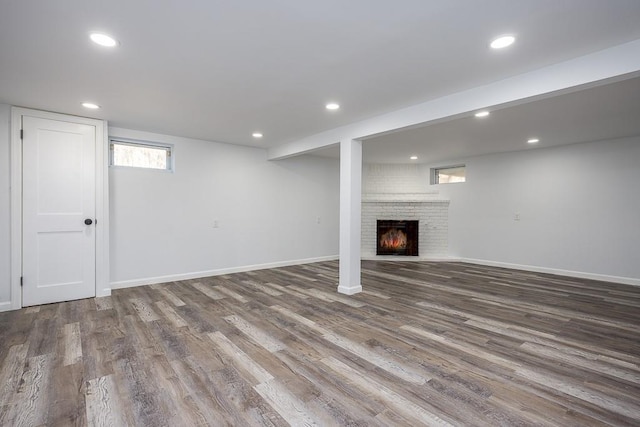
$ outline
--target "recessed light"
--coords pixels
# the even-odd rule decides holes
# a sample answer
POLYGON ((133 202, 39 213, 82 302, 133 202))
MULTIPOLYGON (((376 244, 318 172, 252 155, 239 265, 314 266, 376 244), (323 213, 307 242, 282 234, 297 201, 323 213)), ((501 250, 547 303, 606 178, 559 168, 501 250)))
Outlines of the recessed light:
POLYGON ((255 138, 262 138, 263 136, 263 134, 259 132, 255 132, 251 135, 255 138))
POLYGON ((486 117, 490 115, 490 112, 488 111, 482 111, 475 113, 475 117, 481 118, 486 117))
POLYGON ((331 110, 336 110, 340 108, 340 105, 336 103, 330 103, 326 104, 326 109, 331 110))
POLYGON ((91 109, 97 109, 101 108, 100 106, 94 103, 88 102, 83 102, 81 105, 86 108, 91 109))
POLYGON ((108 35, 101 33, 91 33, 90 35, 90 39, 95 43, 102 46, 107 47, 115 47, 118 43, 115 39, 108 35))
POLYGON ((515 37, 511 35, 505 35, 499 37, 495 39, 490 43, 490 47, 494 49, 501 49, 509 46, 515 42, 515 37))
POLYGON ((417 160, 418 158, 419 157, 414 155, 410 157, 410 160, 417 160))
POLYGON ((539 139, 537 138, 531 138, 527 140, 527 143, 532 144, 538 143, 539 141, 539 139))

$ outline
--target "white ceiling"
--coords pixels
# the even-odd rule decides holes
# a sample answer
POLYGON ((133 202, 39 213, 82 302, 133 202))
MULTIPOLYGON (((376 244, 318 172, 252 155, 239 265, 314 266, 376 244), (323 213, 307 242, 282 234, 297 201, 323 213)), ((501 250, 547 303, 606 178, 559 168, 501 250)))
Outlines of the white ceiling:
MULTIPOLYGON (((320 1, 280 0, 191 0, 187 1, 127 0, 1 0, 0 5, 0 102, 9 104, 106 119, 114 126, 237 144, 271 147, 373 116, 488 83, 640 38, 640 0, 399 0, 326 0, 320 1), (98 29, 119 39, 121 45, 111 51, 89 43, 88 32, 98 29), (516 45, 502 52, 488 49, 490 39, 505 32, 517 35, 516 45), (79 104, 90 100, 104 107, 96 112, 85 111, 79 104), (323 109, 327 101, 338 101, 343 108, 332 113, 323 109), (266 136, 258 142, 251 137, 253 131, 261 131, 266 136)), ((552 131, 575 118, 544 125, 545 113, 535 128, 516 127, 509 119, 510 109, 494 112, 480 132, 469 119, 452 135, 446 124, 434 127, 428 141, 446 141, 435 145, 467 155, 470 142, 459 141, 465 134, 502 135, 520 143, 522 131, 536 132, 545 143, 558 139, 552 131), (506 129, 496 129, 501 122, 506 129)), ((386 136, 366 143, 365 155, 374 155, 373 146, 381 146, 380 158, 391 160, 387 145, 426 141, 421 132, 414 130, 400 138, 386 136)), ((532 108, 534 115, 548 112, 547 107, 525 106, 512 108, 532 108)), ((588 139, 594 136, 577 135, 571 138, 588 139)), ((637 80, 631 90, 638 91, 637 80)))

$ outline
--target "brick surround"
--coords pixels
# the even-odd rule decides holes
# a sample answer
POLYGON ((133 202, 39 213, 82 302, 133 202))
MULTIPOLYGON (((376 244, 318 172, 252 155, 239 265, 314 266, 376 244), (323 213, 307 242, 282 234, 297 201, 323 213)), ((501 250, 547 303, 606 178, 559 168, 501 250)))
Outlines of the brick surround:
POLYGON ((397 220, 419 220, 419 244, 420 258, 446 258, 448 254, 448 214, 449 200, 434 199, 433 194, 423 194, 419 193, 407 194, 394 194, 376 193, 376 194, 362 194, 362 217, 361 254, 363 258, 388 258, 388 256, 376 256, 376 220, 380 219, 397 220))

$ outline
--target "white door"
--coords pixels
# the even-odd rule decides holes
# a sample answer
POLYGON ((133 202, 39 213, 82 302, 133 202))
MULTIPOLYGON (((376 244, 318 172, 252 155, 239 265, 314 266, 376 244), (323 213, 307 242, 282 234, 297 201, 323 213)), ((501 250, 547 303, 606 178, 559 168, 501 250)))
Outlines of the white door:
POLYGON ((96 127, 90 125, 26 116, 22 116, 23 140, 23 211, 23 255, 22 260, 23 306, 27 306, 85 298, 95 296, 96 257, 95 232, 96 223, 95 216, 95 183, 96 127))

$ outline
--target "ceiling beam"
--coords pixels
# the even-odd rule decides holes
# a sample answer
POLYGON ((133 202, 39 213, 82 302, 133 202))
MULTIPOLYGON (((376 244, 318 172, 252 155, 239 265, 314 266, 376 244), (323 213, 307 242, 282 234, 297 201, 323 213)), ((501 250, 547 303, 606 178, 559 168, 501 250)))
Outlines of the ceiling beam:
POLYGON ((502 108, 548 97, 554 96, 629 78, 640 76, 640 39, 512 77, 429 101, 317 134, 292 142, 269 148, 268 155, 269 160, 277 160, 302 154, 347 140, 362 140, 403 129, 421 126, 464 116, 474 111, 498 106, 502 108))

